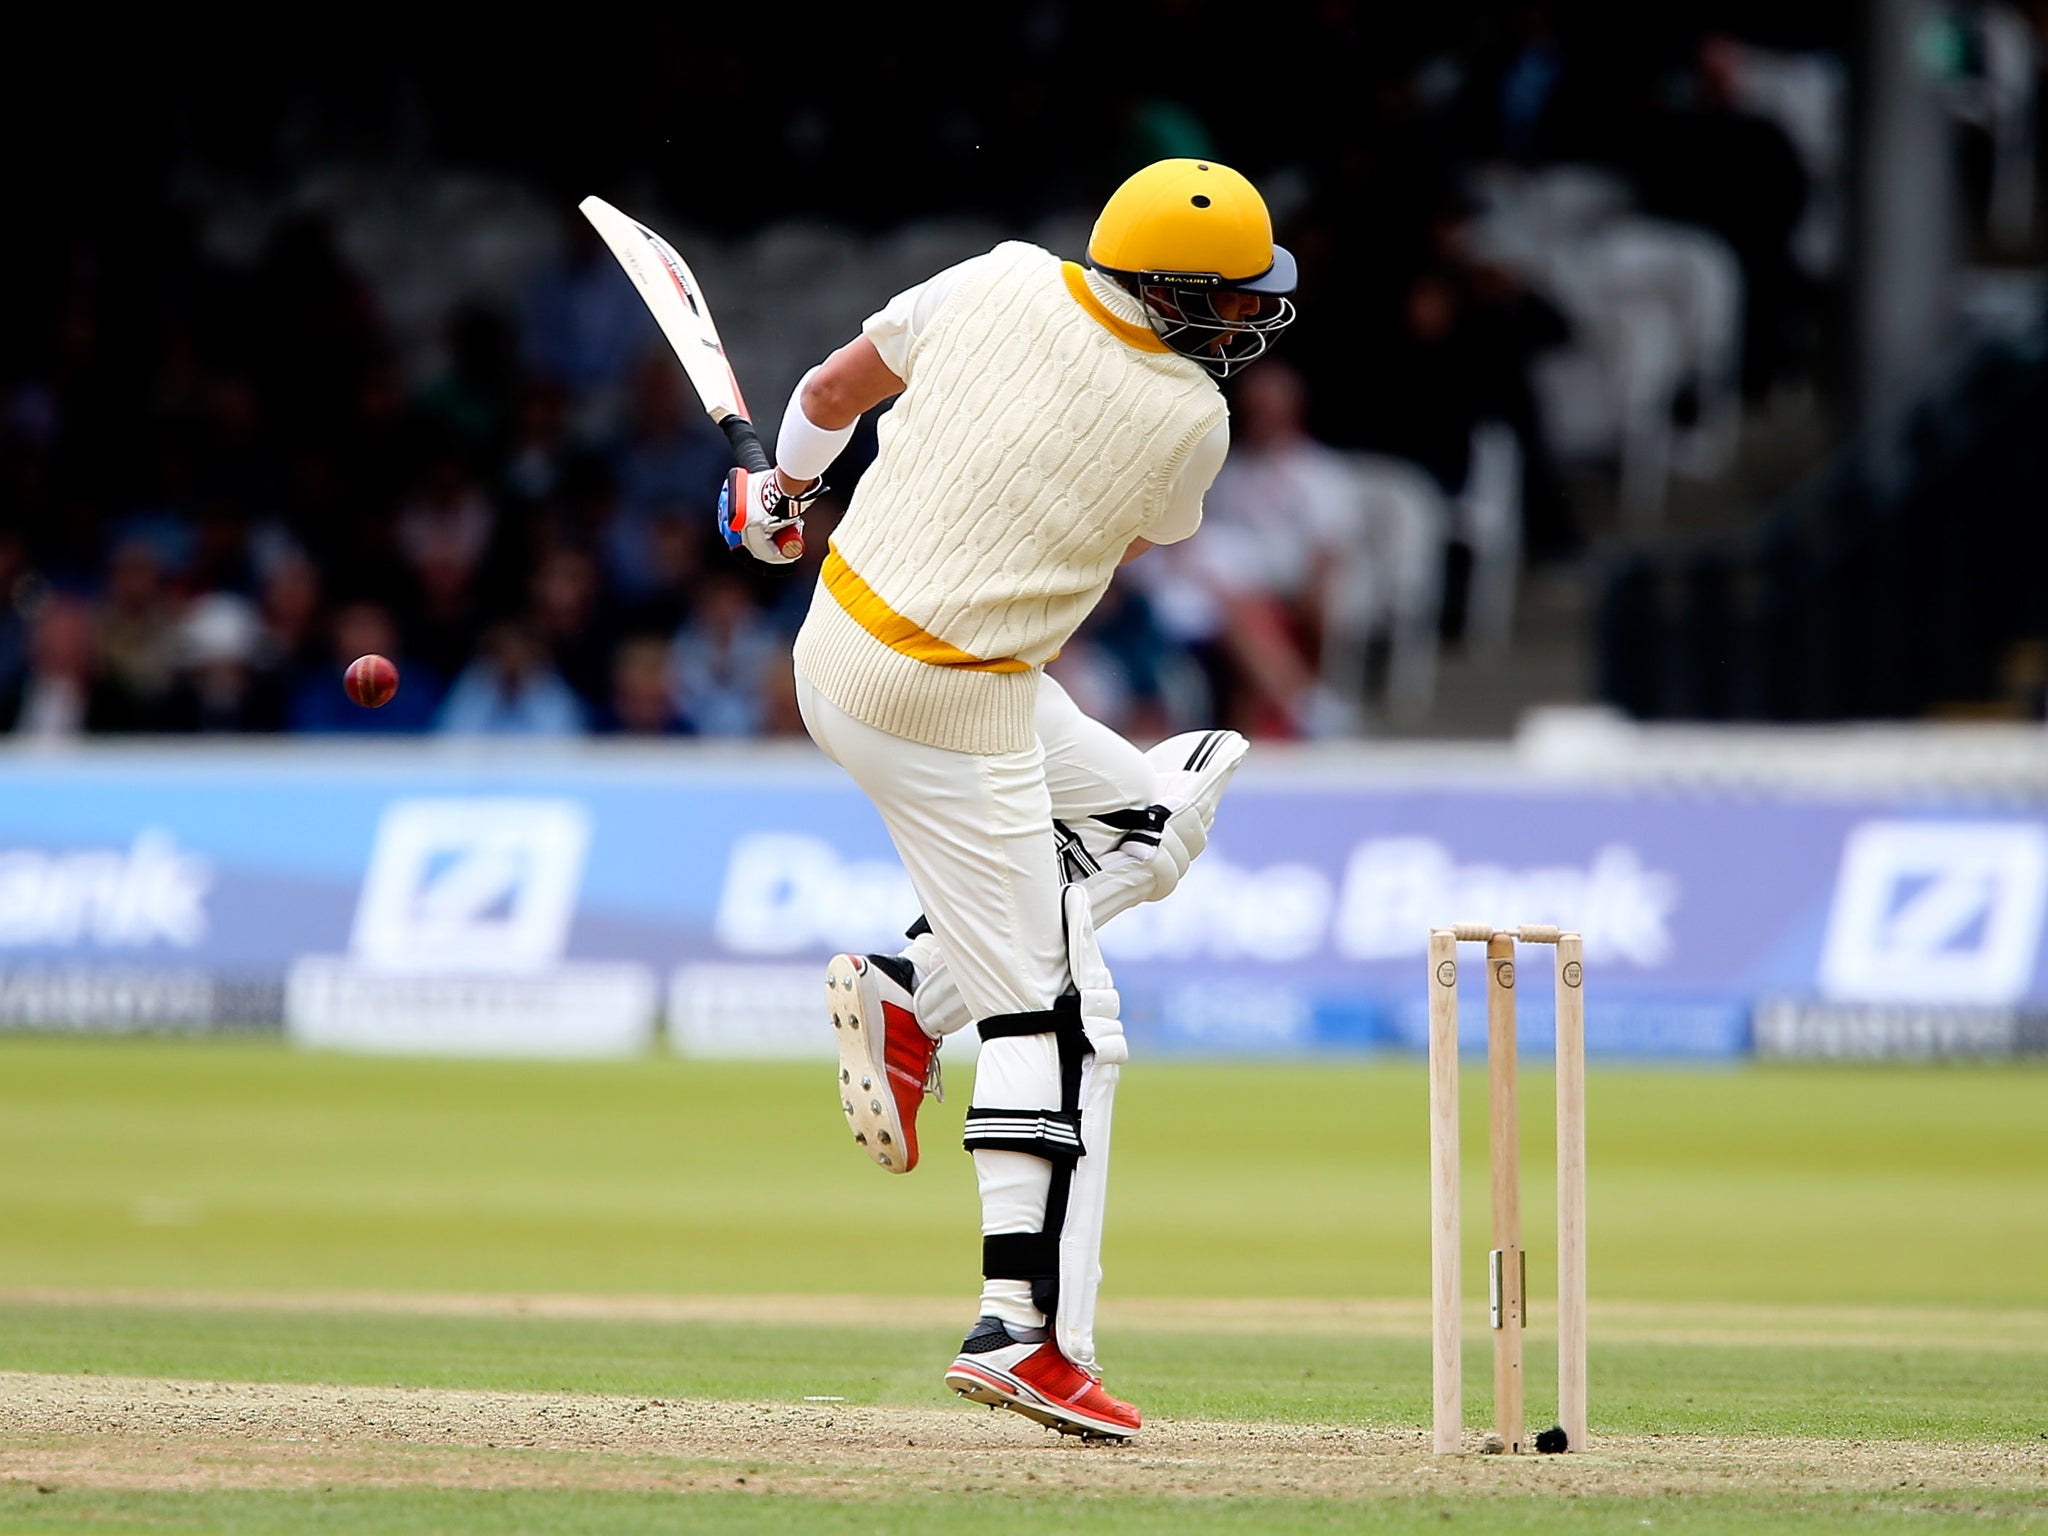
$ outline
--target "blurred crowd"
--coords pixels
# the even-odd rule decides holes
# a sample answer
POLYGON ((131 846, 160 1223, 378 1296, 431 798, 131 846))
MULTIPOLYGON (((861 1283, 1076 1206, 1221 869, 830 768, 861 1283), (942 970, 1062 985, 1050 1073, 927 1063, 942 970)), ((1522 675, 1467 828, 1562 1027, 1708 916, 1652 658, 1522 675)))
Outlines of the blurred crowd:
MULTIPOLYGON (((188 89, 151 82, 176 132, 142 168, 118 220, 81 204, 0 264, 0 730, 43 739, 104 732, 402 732, 750 736, 798 733, 787 653, 831 525, 873 445, 866 432, 835 472, 802 568, 771 572, 726 552, 711 523, 726 454, 629 287, 569 213, 593 170, 736 233, 770 214, 765 195, 706 191, 705 161, 651 130, 710 121, 748 73, 673 23, 640 58, 607 59, 651 89, 562 85, 553 117, 496 113, 488 80, 509 94, 541 61, 484 71, 425 42, 411 72, 387 68, 391 99, 314 84, 225 127, 195 61, 188 89), (452 302, 423 371, 318 213, 280 220, 242 263, 211 249, 188 197, 196 171, 281 185, 335 158, 388 165, 394 178, 495 157, 563 211, 560 240, 515 296, 452 302), (398 664, 403 686, 381 711, 354 708, 339 687, 347 662, 374 651, 398 664), (598 100, 632 102, 618 121, 569 116, 598 100)), ((1661 433, 1655 476, 1718 408, 1822 369, 1838 251, 1842 18, 1828 7, 1769 10, 1681 7, 1630 22, 1565 4, 1476 5, 1378 32, 1352 5, 1304 5, 1289 22, 1284 121, 1211 56, 1245 29, 1200 0, 1158 0, 1127 35, 1152 50, 1145 85, 1101 85, 1096 22, 1080 4, 1041 3, 961 23, 1014 64, 1002 91, 904 103, 879 162, 868 100, 936 66, 914 50, 881 58, 858 93, 818 92, 761 119, 757 186, 792 190, 774 210, 866 234, 909 218, 967 211, 1015 228, 1089 207, 1126 171, 1162 154, 1217 154, 1260 178, 1303 265, 1302 319, 1279 354, 1234 385, 1234 449, 1197 540, 1136 562, 1056 670, 1094 711, 1140 734, 1216 719, 1265 735, 1349 735, 1387 701, 1426 701, 1436 643, 1505 628, 1516 565, 1573 559, 1585 537, 1567 494, 1559 413, 1598 417, 1602 381, 1650 367, 1650 401, 1614 407, 1613 455, 1641 454, 1644 410, 1661 433), (1677 318, 1649 363, 1596 335, 1617 289, 1573 287, 1594 251, 1677 318)), ((1957 37, 2020 39, 2031 106, 2043 7, 1962 6, 1957 37)))
POLYGON ((450 317, 447 369, 413 388, 398 375, 372 302, 317 223, 282 230, 256 274, 230 277, 188 265, 190 307, 147 328, 120 325, 121 275, 89 248, 73 251, 48 376, 15 384, 7 419, 7 516, 0 526, 0 725, 20 733, 353 731, 748 735, 790 728, 784 659, 793 585, 770 586, 725 553, 709 511, 726 467, 723 443, 686 399, 682 375, 636 327, 580 326, 576 293, 545 281, 520 317, 464 308, 450 317), (374 713, 348 703, 339 682, 349 660, 372 651, 392 658, 402 674, 397 698, 374 713))

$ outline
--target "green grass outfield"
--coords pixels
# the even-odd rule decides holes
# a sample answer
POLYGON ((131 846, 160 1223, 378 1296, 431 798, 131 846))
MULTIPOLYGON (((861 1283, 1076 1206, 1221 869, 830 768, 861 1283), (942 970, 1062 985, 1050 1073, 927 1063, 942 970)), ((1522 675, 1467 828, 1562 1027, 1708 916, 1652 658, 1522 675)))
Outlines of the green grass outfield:
MULTIPOLYGON (((1594 1428, 1624 1452, 1515 1468, 1470 1457, 1447 1482, 1419 1455, 1360 1494, 1338 1472, 1280 1488, 1254 1458, 1242 1489, 1195 1456, 1181 1481, 1135 1459, 1127 1495, 1109 1453, 1022 1444, 978 1496, 947 1483, 983 1451, 874 1477, 816 1475, 766 1442, 689 1458, 492 1447, 487 1466, 380 1475, 371 1445, 354 1472, 300 1487, 277 1469, 237 1479, 232 1447, 185 1476, 139 1435, 27 1430, 8 1398, 29 1376, 0 1379, 0 1530, 469 1531, 956 1531, 993 1513, 1006 1529, 1197 1532, 1471 1527, 1503 1530, 2048 1529, 2048 1074, 2034 1068, 1594 1070, 1589 1087, 1594 1428), (1685 1474, 1658 1483, 1655 1436, 1721 1437, 1741 1475, 1714 1477, 1713 1438, 1684 1441, 1685 1474), (1841 1445, 1845 1472, 1773 1470, 1778 1448, 1841 1445)), ((950 1413, 936 1385, 978 1286, 972 1170, 956 1141, 967 1083, 926 1115, 926 1165, 908 1179, 881 1176, 848 1145, 825 1069, 652 1061, 586 1066, 395 1062, 298 1055, 272 1043, 0 1040, 0 1372, 546 1393, 593 1401, 708 1399, 787 1405, 826 1395, 871 1414, 950 1413)), ((1103 1343, 1111 1384, 1166 1420, 1414 1431, 1426 1421, 1427 1188, 1423 1078, 1418 1064, 1257 1067, 1139 1063, 1120 1094, 1103 1343)), ((1551 1391, 1549 1078, 1530 1071, 1524 1085, 1531 1423, 1551 1391)), ((1482 1284, 1485 1213, 1483 1080, 1467 1074, 1467 1279, 1482 1284)), ((1468 1419, 1486 1418, 1487 1334, 1468 1331, 1468 1419)))

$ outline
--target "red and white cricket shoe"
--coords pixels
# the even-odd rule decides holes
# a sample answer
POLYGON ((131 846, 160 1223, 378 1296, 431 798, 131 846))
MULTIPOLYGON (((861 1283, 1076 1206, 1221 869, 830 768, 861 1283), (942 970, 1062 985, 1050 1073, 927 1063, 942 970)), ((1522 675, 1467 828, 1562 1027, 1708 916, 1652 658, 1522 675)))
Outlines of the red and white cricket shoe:
POLYGON ((1013 1411, 1062 1433, 1087 1438, 1126 1439, 1142 1427, 1140 1410, 1107 1394, 1097 1376, 1070 1361, 1051 1338, 1019 1341, 999 1319, 983 1317, 968 1336, 945 1378, 947 1386, 973 1401, 1013 1411))
POLYGON ((896 956, 840 954, 828 962, 827 998, 839 1051, 839 1084, 842 1108, 856 1141, 881 1168, 893 1173, 908 1173, 918 1162, 916 1116, 927 1091, 943 1099, 937 1043, 916 1021, 910 964, 896 956))

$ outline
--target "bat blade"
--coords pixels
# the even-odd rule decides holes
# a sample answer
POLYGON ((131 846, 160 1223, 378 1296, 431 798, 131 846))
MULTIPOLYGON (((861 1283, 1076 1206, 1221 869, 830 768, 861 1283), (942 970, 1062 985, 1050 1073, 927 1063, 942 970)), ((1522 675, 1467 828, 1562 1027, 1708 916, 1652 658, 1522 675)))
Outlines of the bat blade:
MULTIPOLYGON (((758 437, 700 285, 681 255, 663 237, 594 195, 578 205, 630 277, 675 352, 710 418, 722 428, 740 465, 757 474, 768 474, 773 464, 758 437)), ((793 524, 775 535, 776 545, 792 560, 801 557, 804 547, 799 527, 793 524)))
POLYGON ((594 195, 578 205, 630 277, 683 366, 709 416, 722 425, 728 417, 748 418, 748 411, 701 288, 686 262, 663 237, 594 195))

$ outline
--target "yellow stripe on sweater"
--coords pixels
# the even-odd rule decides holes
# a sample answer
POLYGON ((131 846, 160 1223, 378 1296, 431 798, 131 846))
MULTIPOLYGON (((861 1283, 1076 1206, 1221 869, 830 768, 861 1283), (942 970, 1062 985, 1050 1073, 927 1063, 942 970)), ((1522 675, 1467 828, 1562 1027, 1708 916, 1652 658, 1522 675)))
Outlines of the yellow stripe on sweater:
POLYGON ((1029 670, 1028 663, 1013 658, 985 660, 954 647, 893 610, 843 559, 836 547, 830 547, 821 572, 822 583, 854 621, 871 636, 898 653, 927 664, 973 671, 1008 673, 1029 670))
POLYGON ((1168 353, 1173 350, 1147 326, 1123 320, 1110 311, 1089 287, 1084 269, 1071 261, 1061 263, 1062 276, 1070 293, 1086 312, 1114 335, 1138 350, 1155 353, 1168 353))

